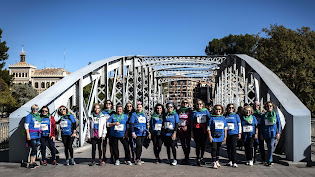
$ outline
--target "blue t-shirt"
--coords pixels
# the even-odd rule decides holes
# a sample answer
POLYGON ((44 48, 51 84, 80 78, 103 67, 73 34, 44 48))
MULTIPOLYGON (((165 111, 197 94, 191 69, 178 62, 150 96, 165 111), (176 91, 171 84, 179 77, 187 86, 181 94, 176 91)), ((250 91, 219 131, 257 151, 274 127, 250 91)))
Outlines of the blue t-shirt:
POLYGON ((129 121, 132 125, 133 123, 134 129, 134 133, 135 131, 136 136, 146 136, 146 130, 147 116, 146 118, 145 114, 139 114, 139 115, 138 117, 137 112, 134 112, 131 117, 129 121))
POLYGON ((72 130, 72 123, 73 125, 76 121, 73 115, 71 113, 70 115, 66 115, 62 117, 59 124, 60 124, 61 129, 61 133, 62 137, 64 135, 71 135, 73 133, 72 130))
POLYGON ((270 122, 270 121, 265 118, 265 113, 260 117, 262 117, 261 120, 262 134, 266 140, 267 139, 274 138, 275 136, 281 132, 281 122, 278 114, 276 113, 277 122, 274 124, 270 122))
POLYGON ((43 117, 41 121, 41 126, 40 124, 41 128, 40 127, 41 131, 41 136, 45 137, 49 136, 50 131, 50 127, 51 123, 49 117, 43 117))
POLYGON ((151 133, 155 135, 156 133, 156 135, 160 135, 161 133, 161 131, 163 123, 163 115, 157 115, 153 114, 151 117, 150 121, 151 133))
POLYGON ((227 133, 228 135, 232 135, 239 134, 239 123, 241 123, 241 122, 240 118, 238 114, 228 114, 230 115, 226 115, 225 117, 228 129, 227 133))
POLYGON ((168 136, 172 136, 173 132, 175 128, 175 125, 179 123, 179 117, 177 113, 175 114, 171 114, 169 115, 165 114, 163 120, 162 126, 163 130, 163 135, 168 136))
POLYGON ((255 128, 257 124, 257 118, 256 120, 255 116, 253 116, 253 122, 250 124, 246 121, 242 119, 241 118, 242 126, 242 136, 244 141, 249 137, 253 137, 254 134, 256 134, 256 128, 255 128))
POLYGON ((27 123, 30 125, 28 126, 29 130, 30 138, 32 139, 36 139, 40 138, 40 133, 38 132, 37 131, 41 130, 40 129, 40 122, 39 122, 33 117, 31 113, 27 115, 25 119, 25 123, 27 123), (35 131, 37 132, 33 132, 31 131, 35 131))
POLYGON ((198 111, 194 111, 192 116, 191 119, 191 124, 193 128, 201 128, 197 125, 205 125, 204 129, 208 125, 210 118, 211 117, 209 111, 207 110, 205 110, 200 112, 198 111))
MULTIPOLYGON (((126 124, 128 120, 128 118, 126 114, 123 115, 124 117, 120 120, 120 124, 121 125, 117 125, 110 127, 110 135, 114 137, 118 137, 120 138, 125 136, 126 126, 126 124)), ((121 115, 114 114, 113 115, 112 114, 108 120, 108 124, 109 123, 119 122, 115 117, 115 115, 119 118, 122 116, 122 113, 121 115)))
POLYGON ((212 116, 209 122, 208 126, 210 127, 211 135, 213 139, 213 142, 222 142, 225 136, 225 129, 227 128, 227 124, 224 116, 212 116))

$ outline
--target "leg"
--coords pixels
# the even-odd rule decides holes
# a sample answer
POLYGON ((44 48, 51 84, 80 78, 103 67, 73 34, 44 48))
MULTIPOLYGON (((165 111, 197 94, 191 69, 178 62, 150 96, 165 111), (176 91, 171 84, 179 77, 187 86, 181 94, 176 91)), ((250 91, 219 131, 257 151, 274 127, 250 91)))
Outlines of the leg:
POLYGON ((158 159, 160 159, 159 153, 160 154, 163 142, 162 139, 161 135, 159 136, 157 136, 157 151, 158 159))
POLYGON ((271 139, 266 139, 268 150, 267 152, 268 156, 268 160, 269 162, 273 162, 273 156, 272 158, 273 150, 274 146, 275 138, 269 138, 271 139))
POLYGON ((198 130, 199 129, 194 129, 193 131, 194 135, 194 139, 196 147, 196 152, 197 160, 200 160, 200 149, 201 139, 200 134, 198 130))
POLYGON ((106 149, 108 138, 107 134, 105 138, 103 141, 103 160, 105 163, 106 159, 106 149))
POLYGON ((62 140, 64 147, 65 154, 66 158, 66 160, 69 160, 69 156, 68 141, 69 141, 68 138, 69 137, 71 136, 62 136, 62 140))
POLYGON ((99 160, 101 160, 102 154, 102 138, 98 138, 97 140, 98 150, 99 156, 99 160))
POLYGON ((265 153, 264 144, 264 140, 261 140, 259 137, 259 147, 261 159, 264 163, 266 161, 265 158, 265 153))
POLYGON ((43 135, 40 139, 41 147, 41 152, 43 162, 45 159, 46 161, 46 137, 43 137, 43 135))
POLYGON ((114 137, 110 137, 112 138, 112 147, 115 161, 118 160, 119 160, 119 155, 118 142, 119 138, 114 137))
POLYGON ((52 161, 56 160, 56 153, 55 144, 51 138, 52 137, 49 137, 47 138, 49 146, 52 156, 52 161))
POLYGON ((211 154, 213 163, 214 162, 216 162, 217 152, 217 142, 212 142, 212 149, 211 154))
POLYGON ((120 139, 120 140, 123 145, 125 153, 125 159, 126 161, 130 161, 131 160, 129 146, 127 139, 124 138, 120 139))
POLYGON ((92 162, 95 162, 96 146, 97 142, 97 138, 93 138, 91 139, 92 147, 92 162))
POLYGON ((202 131, 201 134, 201 142, 200 142, 201 156, 200 156, 202 160, 204 156, 206 142, 207 138, 207 134, 204 134, 202 131))
POLYGON ((218 142, 217 145, 216 159, 217 162, 219 159, 220 153, 222 142, 218 142))
POLYGON ((73 158, 73 147, 72 146, 74 141, 74 137, 70 137, 69 144, 67 145, 69 145, 68 149, 69 147, 70 157, 73 158))
POLYGON ((171 157, 170 158, 170 153, 171 141, 171 137, 165 136, 164 139, 164 144, 166 147, 168 159, 169 161, 171 157))
POLYGON ((177 142, 171 139, 171 144, 172 152, 174 160, 178 159, 177 158, 177 157, 176 154, 177 156, 176 151, 176 146, 177 142))
POLYGON ((37 147, 36 143, 37 145, 36 141, 38 140, 34 139, 32 139, 28 142, 30 142, 31 149, 30 160, 30 164, 33 164, 35 162, 37 151, 37 147))
POLYGON ((143 139, 145 137, 137 136, 136 141, 136 159, 139 160, 140 160, 142 151, 143 139))
POLYGON ((230 144, 231 146, 231 159, 232 163, 236 163, 236 154, 237 156, 236 149, 237 139, 238 135, 236 134, 234 135, 232 135, 230 144))

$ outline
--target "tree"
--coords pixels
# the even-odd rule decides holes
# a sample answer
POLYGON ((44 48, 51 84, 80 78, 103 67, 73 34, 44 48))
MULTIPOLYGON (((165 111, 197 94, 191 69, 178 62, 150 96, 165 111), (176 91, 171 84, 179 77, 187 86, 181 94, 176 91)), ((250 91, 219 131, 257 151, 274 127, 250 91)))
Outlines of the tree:
POLYGON ((29 101, 33 98, 38 95, 37 91, 31 86, 26 84, 14 84, 12 87, 12 96, 16 99, 18 106, 22 106, 23 105, 29 101))
POLYGON ((11 86, 13 79, 13 77, 9 75, 9 74, 8 70, 2 70, 5 65, 5 60, 7 60, 9 56, 7 52, 8 52, 9 48, 6 46, 6 42, 4 40, 3 42, 1 41, 2 35, 2 31, 0 28, 0 78, 1 78, 5 81, 8 86, 11 86))
POLYGON ((12 112, 16 107, 16 102, 14 98, 12 97, 9 89, 8 86, 4 80, 0 78, 0 108, 0 112, 12 112))

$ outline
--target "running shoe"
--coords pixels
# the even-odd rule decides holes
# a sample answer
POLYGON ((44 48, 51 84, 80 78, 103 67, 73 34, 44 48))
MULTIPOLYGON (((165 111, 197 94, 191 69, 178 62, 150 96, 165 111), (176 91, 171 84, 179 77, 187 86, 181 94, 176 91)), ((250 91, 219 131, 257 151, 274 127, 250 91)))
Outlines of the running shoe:
POLYGON ((201 158, 200 161, 201 165, 205 165, 206 164, 203 158, 201 158))
POLYGON ((253 166, 253 161, 251 159, 249 162, 249 166, 253 166))
POLYGON ((214 169, 218 169, 217 163, 215 162, 214 161, 212 165, 214 169))
POLYGON ((58 165, 57 161, 55 159, 52 163, 52 165, 58 165))
POLYGON ((127 161, 126 164, 128 165, 132 165, 132 162, 131 161, 127 161))
POLYGON ((77 163, 73 160, 75 159, 73 157, 70 162, 71 165, 75 165, 77 163))
POLYGON ((221 164, 220 166, 219 161, 216 161, 217 167, 221 167, 221 164))
POLYGON ((233 167, 236 168, 239 166, 235 163, 233 163, 233 167))
POLYGON ((94 166, 95 164, 95 162, 93 161, 88 165, 90 166, 94 166))
POLYGON ((45 166, 47 166, 47 161, 45 160, 41 163, 45 166))
POLYGON ((99 159, 99 164, 98 165, 102 166, 105 162, 103 160, 99 159))
POLYGON ((33 164, 29 164, 28 168, 31 169, 35 169, 37 167, 33 164))
POLYGON ((172 163, 171 164, 171 165, 176 166, 177 164, 177 160, 174 159, 172 163))
POLYGON ((33 163, 35 167, 38 166, 40 166, 35 162, 33 163))
POLYGON ((141 161, 138 159, 137 161, 136 159, 135 165, 141 165, 141 161))
POLYGON ((69 166, 69 160, 66 160, 66 161, 65 165, 68 166, 69 166))
POLYGON ((115 162, 115 166, 116 164, 117 166, 120 165, 120 161, 118 160, 116 160, 115 162))
POLYGON ((225 165, 227 166, 231 166, 232 168, 233 164, 232 161, 230 161, 225 165))

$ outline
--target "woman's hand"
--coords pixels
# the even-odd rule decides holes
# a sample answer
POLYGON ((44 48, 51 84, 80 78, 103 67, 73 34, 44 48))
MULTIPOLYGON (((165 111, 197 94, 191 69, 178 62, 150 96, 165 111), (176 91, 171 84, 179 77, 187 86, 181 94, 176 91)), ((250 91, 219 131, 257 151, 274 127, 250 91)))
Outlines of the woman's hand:
POLYGON ((31 140, 31 139, 30 135, 27 135, 27 140, 31 140))
POLYGON ((183 131, 187 131, 187 126, 184 126, 183 129, 183 131))
POLYGON ((241 133, 239 133, 238 136, 238 140, 242 139, 241 138, 241 133))
POLYGON ((213 139, 211 135, 209 138, 210 143, 212 143, 213 139))
POLYGON ((77 136, 76 135, 76 133, 74 133, 70 136, 73 137, 77 136))
POLYGON ((171 137, 173 141, 176 139, 176 133, 175 131, 172 135, 172 137, 171 137))
POLYGON ((151 139, 151 133, 149 131, 148 138, 151 139))
POLYGON ((132 136, 133 139, 137 139, 135 138, 137 137, 135 133, 133 133, 132 136))
POLYGON ((223 142, 226 142, 226 137, 224 137, 223 142))
POLYGON ((280 134, 277 134, 275 138, 278 139, 280 138, 280 134))
POLYGON ((258 137, 258 135, 256 133, 254 136, 255 141, 258 137))
POLYGON ((120 123, 118 122, 113 123, 116 125, 120 125, 120 123))
POLYGON ((54 143, 55 141, 55 137, 53 135, 51 138, 53 141, 54 143))

